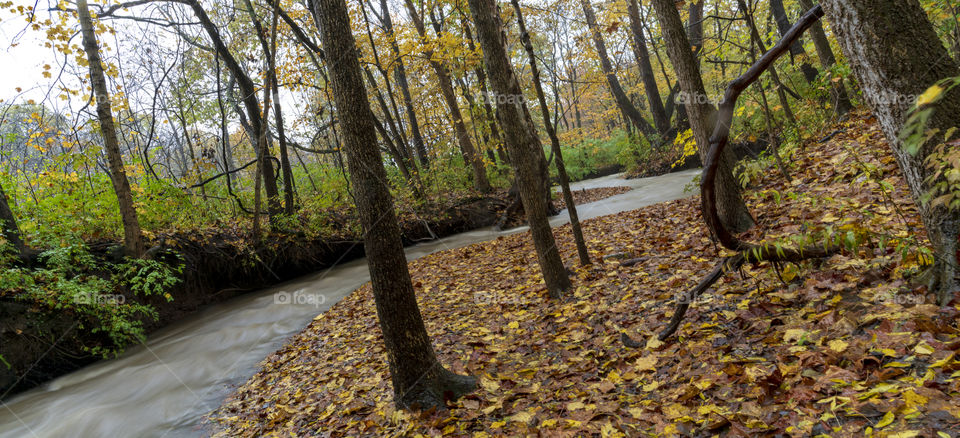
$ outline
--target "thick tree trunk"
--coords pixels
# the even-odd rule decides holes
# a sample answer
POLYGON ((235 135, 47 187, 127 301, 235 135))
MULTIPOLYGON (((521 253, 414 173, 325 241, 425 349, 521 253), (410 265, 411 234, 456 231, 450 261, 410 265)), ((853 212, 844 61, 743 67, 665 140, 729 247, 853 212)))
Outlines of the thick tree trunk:
POLYGON ((356 45, 352 34, 347 6, 344 0, 313 0, 311 4, 321 30, 323 47, 326 53, 337 55, 339 62, 330 64, 330 76, 335 104, 343 131, 352 186, 356 193, 357 206, 365 236, 364 241, 378 317, 383 334, 397 406, 401 408, 443 408, 445 400, 458 397, 473 390, 477 381, 471 377, 457 375, 447 370, 438 362, 420 314, 401 241, 400 232, 381 157, 377 145, 374 123, 362 77, 356 45))
POLYGON ((699 1, 690 1, 688 8, 688 14, 687 33, 692 52, 697 60, 698 66, 700 62, 699 55, 703 48, 704 42, 703 19, 703 14, 704 2, 701 0, 699 1))
MULTIPOLYGON (((472 169, 474 186, 480 193, 487 193, 492 189, 486 175, 484 164, 481 156, 477 154, 463 119, 449 73, 445 66, 434 59, 432 50, 426 50, 424 54, 435 73, 442 96, 450 114, 459 146, 465 162, 472 169)), ((405 0, 407 9, 421 38, 426 38, 426 31, 424 23, 418 13, 412 0, 405 0)))
POLYGON ((602 70, 605 76, 611 92, 619 109, 634 127, 647 136, 656 134, 656 130, 644 118, 642 114, 633 104, 627 95, 613 70, 612 64, 607 53, 606 46, 599 28, 596 19, 590 0, 580 0, 587 24, 599 58, 602 70))
POLYGON ((137 214, 132 197, 130 185, 126 175, 113 118, 109 93, 102 65, 95 33, 86 0, 77 0, 77 9, 84 49, 88 62, 92 89, 95 97, 97 114, 100 124, 100 129, 104 142, 104 148, 108 159, 111 181, 118 199, 119 208, 124 229, 124 248, 127 256, 138 257, 143 254, 144 246, 137 214))
MULTIPOLYGON (((836 62, 830 43, 822 26, 821 22, 817 21, 808 31, 814 43, 821 66, 825 71, 829 71, 836 62)), ((853 106, 842 80, 833 83, 831 91, 831 102, 837 114, 842 116, 852 110, 853 106)), ((808 11, 814 7, 812 0, 798 0, 804 11, 808 11)))
POLYGON ((468 0, 482 50, 486 68, 497 102, 497 116, 504 134, 516 174, 516 179, 530 227, 531 234, 547 289, 552 297, 559 298, 570 288, 571 284, 559 253, 548 219, 549 200, 543 197, 544 190, 549 191, 548 181, 544 177, 546 166, 543 151, 520 87, 506 52, 503 26, 495 0, 468 0))
POLYGON ((957 119, 960 114, 960 92, 950 92, 938 103, 926 128, 939 130, 937 134, 920 147, 917 154, 909 153, 899 135, 914 105, 913 100, 938 81, 960 75, 960 70, 940 41, 920 4, 915 0, 824 0, 822 4, 832 24, 834 31, 860 85, 892 148, 893 152, 919 210, 936 258, 931 286, 939 295, 942 304, 946 304, 958 289, 957 275, 958 271, 957 249, 960 232, 960 216, 943 205, 935 206, 920 200, 935 184, 946 180, 944 175, 928 182, 933 173, 925 164, 925 160, 950 129, 957 127, 957 119))
POLYGON ((670 121, 664 107, 653 71, 639 12, 639 0, 627 0, 627 6, 634 51, 641 77, 656 129, 662 136, 670 130, 670 121))
POLYGON ((551 149, 553 153, 563 197, 567 208, 574 237, 578 252, 579 259, 582 265, 587 265, 591 263, 577 212, 576 205, 570 189, 569 180, 564 163, 559 139, 550 116, 550 112, 540 80, 540 75, 533 46, 525 24, 519 0, 511 0, 517 15, 521 40, 529 59, 533 81, 544 121, 545 128, 551 141, 551 149))
MULTIPOLYGON (((791 58, 800 57, 800 69, 808 83, 813 83, 816 79, 819 73, 809 62, 806 57, 803 47, 802 39, 798 39, 790 47, 791 58)), ((770 0, 770 6, 776 22, 780 35, 783 36, 790 30, 792 26, 783 4, 783 0, 770 0)))
MULTIPOLYGON (((713 128, 716 109, 709 103, 698 65, 686 35, 678 12, 673 0, 652 0, 667 48, 667 52, 676 72, 682 91, 681 97, 684 102, 691 128, 697 143, 701 159, 706 163, 706 156, 709 146, 709 138, 713 128)), ((721 157, 716 186, 717 192, 717 204, 721 219, 726 227, 735 232, 745 231, 753 226, 754 222, 740 195, 739 185, 732 173, 735 161, 731 152, 727 149, 721 157)))
POLYGON ((6 240, 18 253, 24 259, 26 252, 26 245, 22 239, 16 219, 9 205, 7 197, 3 189, 2 185, 0 185, 0 231, 6 240))

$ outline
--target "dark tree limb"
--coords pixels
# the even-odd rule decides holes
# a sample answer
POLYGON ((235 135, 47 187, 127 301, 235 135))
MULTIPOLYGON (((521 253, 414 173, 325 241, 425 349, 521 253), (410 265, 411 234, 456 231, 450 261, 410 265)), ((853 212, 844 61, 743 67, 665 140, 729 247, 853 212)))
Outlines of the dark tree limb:
POLYGON ((820 6, 816 6, 804 15, 771 50, 767 51, 747 72, 729 84, 718 112, 717 123, 711 139, 701 183, 702 212, 709 230, 724 247, 738 253, 721 261, 697 286, 678 297, 676 310, 671 320, 658 336, 662 341, 674 334, 693 300, 721 278, 725 273, 737 269, 747 262, 755 263, 766 262, 776 263, 785 262, 798 262, 809 259, 827 257, 840 251, 841 247, 832 243, 798 249, 781 248, 770 243, 755 244, 742 241, 725 228, 719 217, 716 201, 716 180, 721 154, 728 143, 734 110, 738 99, 742 92, 759 78, 803 33, 825 14, 820 6))

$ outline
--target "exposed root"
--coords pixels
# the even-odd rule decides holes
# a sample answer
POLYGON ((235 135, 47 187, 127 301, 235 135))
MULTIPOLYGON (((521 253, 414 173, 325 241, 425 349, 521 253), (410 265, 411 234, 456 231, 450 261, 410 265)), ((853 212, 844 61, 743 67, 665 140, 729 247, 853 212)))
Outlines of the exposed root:
POLYGON ((478 382, 475 377, 456 374, 437 364, 437 372, 431 372, 411 388, 407 389, 403 394, 395 394, 397 406, 402 409, 427 410, 435 409, 440 410, 445 410, 447 401, 453 401, 475 390, 478 382))

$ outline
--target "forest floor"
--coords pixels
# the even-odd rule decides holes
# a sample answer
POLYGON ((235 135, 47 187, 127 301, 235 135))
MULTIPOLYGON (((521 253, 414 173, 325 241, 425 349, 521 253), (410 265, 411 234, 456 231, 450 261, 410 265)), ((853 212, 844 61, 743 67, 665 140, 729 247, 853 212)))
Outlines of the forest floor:
MULTIPOLYGON (((743 238, 754 241, 822 231, 865 242, 853 251, 798 266, 747 266, 739 273, 728 274, 693 305, 677 335, 661 343, 655 336, 673 314, 675 296, 696 284, 724 254, 710 242, 694 197, 582 222, 595 264, 575 268, 573 291, 562 301, 548 299, 527 232, 432 255, 410 262, 422 314, 441 362, 453 371, 479 377, 480 388, 439 412, 396 412, 382 341, 369 284, 349 295, 261 363, 261 369, 210 416, 220 436, 386 436, 391 435, 518 436, 730 435, 941 436, 960 427, 960 366, 956 300, 948 308, 938 308, 922 286, 912 287, 910 279, 927 259, 915 248, 924 242, 917 214, 876 122, 861 113, 838 128, 842 131, 825 145, 812 140, 793 159, 791 182, 771 168, 744 195, 759 224, 743 238), (625 267, 624 257, 641 260, 625 267)), ((573 266, 576 252, 568 225, 555 229, 562 256, 573 266)))

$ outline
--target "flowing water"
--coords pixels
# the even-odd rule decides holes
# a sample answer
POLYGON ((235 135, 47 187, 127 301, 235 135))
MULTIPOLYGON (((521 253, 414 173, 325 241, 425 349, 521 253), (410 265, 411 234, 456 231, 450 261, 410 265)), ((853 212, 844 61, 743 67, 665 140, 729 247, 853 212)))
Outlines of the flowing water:
MULTIPOLYGON (((366 260, 360 259, 219 304, 152 334, 144 345, 129 348, 120 358, 102 361, 51 381, 0 404, 0 438, 41 437, 159 437, 201 436, 209 432, 203 424, 203 416, 217 407, 230 392, 253 374, 259 362, 282 345, 285 340, 302 330, 311 320, 368 280, 366 260)), ((581 220, 630 210, 656 203, 685 197, 684 188, 699 171, 687 171, 658 177, 624 180, 615 175, 572 184, 574 189, 630 185, 632 191, 596 202, 577 206, 581 220)), ((521 227, 505 231, 479 229, 406 248, 407 259, 412 260, 437 251, 460 247, 525 230, 521 227)), ((565 211, 550 220, 554 226, 565 223, 568 219, 565 211)))

